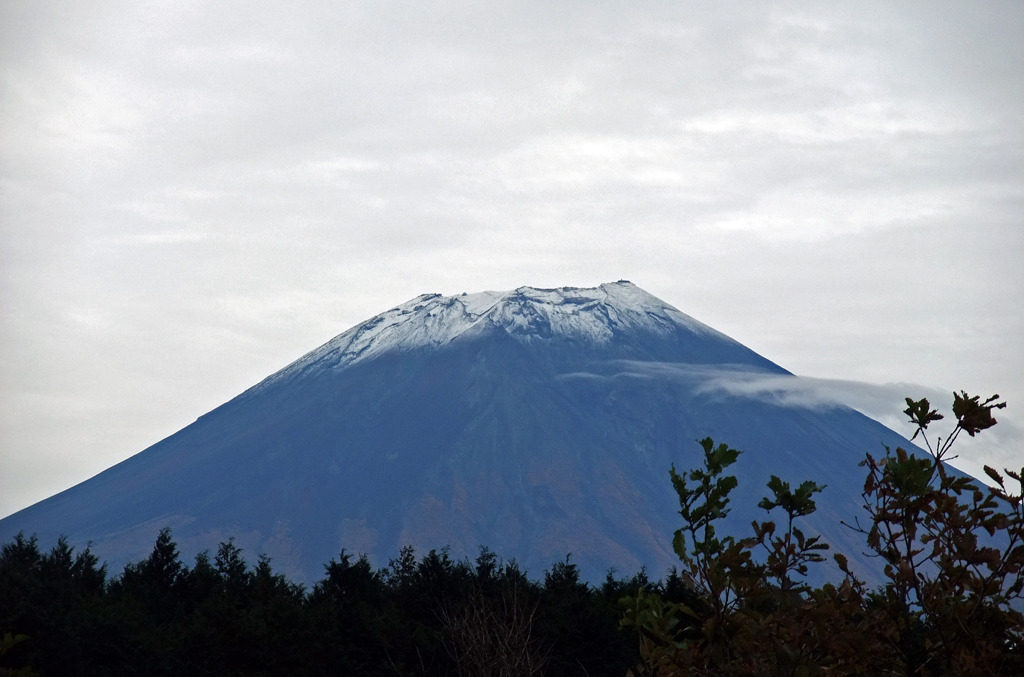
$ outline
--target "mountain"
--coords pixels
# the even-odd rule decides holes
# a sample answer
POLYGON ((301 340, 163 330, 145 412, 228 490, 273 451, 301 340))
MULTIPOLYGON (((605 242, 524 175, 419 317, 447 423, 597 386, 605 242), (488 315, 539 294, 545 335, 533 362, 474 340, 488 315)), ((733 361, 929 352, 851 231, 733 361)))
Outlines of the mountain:
POLYGON ((88 542, 113 571, 148 554, 159 530, 168 525, 186 559, 233 536, 251 562, 262 552, 290 579, 310 583, 323 577, 323 565, 342 550, 366 554, 380 567, 408 544, 419 552, 449 546, 453 557, 475 556, 482 545, 522 565, 533 578, 570 553, 587 580, 599 580, 610 567, 626 575, 645 565, 656 578, 675 562, 670 540, 680 518, 667 470, 694 467, 702 454, 696 440, 708 436, 746 452, 734 468, 740 480, 730 521, 743 531, 766 514, 755 506, 771 473, 794 484, 809 478, 827 485, 805 532, 817 532, 856 562, 864 544, 838 522, 859 516, 863 453, 910 443, 876 422, 844 406, 803 408, 784 401, 731 395, 715 383, 766 376, 797 378, 782 368, 626 281, 590 288, 522 289, 451 296, 425 294, 357 325, 164 440, 76 486, 1 520, 0 541, 7 542, 22 530, 51 545, 62 534, 79 547, 88 542))

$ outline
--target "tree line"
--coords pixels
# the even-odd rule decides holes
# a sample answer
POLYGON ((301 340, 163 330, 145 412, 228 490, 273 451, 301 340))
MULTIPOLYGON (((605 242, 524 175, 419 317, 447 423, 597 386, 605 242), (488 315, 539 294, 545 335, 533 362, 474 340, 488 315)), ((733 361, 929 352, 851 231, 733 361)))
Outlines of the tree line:
POLYGON ((1024 517, 1022 472, 986 470, 994 485, 986 487, 945 468, 958 434, 974 435, 996 424, 992 412, 1005 404, 954 393, 955 426, 947 437, 931 441, 927 427, 942 418, 925 400, 907 400, 907 412, 930 455, 922 457, 887 448, 884 458, 865 457, 864 517, 846 525, 864 536, 866 552, 877 557, 885 582, 872 587, 857 578, 843 555, 799 528, 823 488, 809 479, 797 484, 773 476, 759 505, 772 520, 752 522, 749 535, 719 533, 738 479, 726 473, 742 452, 704 438, 700 466, 668 473, 680 505, 681 524, 672 545, 681 562, 660 581, 650 581, 644 569, 629 578, 609 574, 601 584, 585 583, 569 557, 552 565, 538 581, 484 547, 474 560, 454 560, 444 548, 419 556, 407 546, 382 569, 346 550, 325 565, 324 578, 307 589, 274 572, 269 557, 248 562, 232 539, 184 564, 169 529, 160 532, 149 556, 112 578, 89 549, 77 551, 63 537, 47 551, 23 533, 0 549, 0 675, 451 675, 455 676, 604 675, 1024 675, 1024 517), (816 588, 806 583, 806 573, 832 556, 843 578, 816 588))
POLYGON ((221 544, 213 558, 202 552, 190 567, 182 563, 170 529, 163 529, 147 559, 127 566, 119 577, 108 580, 105 569, 89 549, 77 553, 63 538, 46 553, 34 539, 20 535, 0 549, 0 632, 4 633, 0 673, 56 675, 509 675, 558 674, 622 675, 639 657, 635 642, 619 628, 619 598, 653 587, 642 571, 630 579, 608 576, 601 586, 584 583, 572 559, 554 563, 539 582, 529 579, 514 562, 503 561, 485 547, 473 561, 452 559, 446 550, 433 550, 420 557, 408 546, 384 568, 375 569, 367 558, 343 551, 325 566, 325 577, 307 590, 274 572, 269 558, 262 556, 251 566, 232 540, 221 544))

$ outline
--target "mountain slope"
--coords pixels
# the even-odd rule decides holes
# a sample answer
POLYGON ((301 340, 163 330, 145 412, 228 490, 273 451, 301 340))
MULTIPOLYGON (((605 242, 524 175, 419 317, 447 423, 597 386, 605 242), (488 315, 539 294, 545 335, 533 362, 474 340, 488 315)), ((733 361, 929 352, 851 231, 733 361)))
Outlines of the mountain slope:
POLYGON ((505 558, 515 558, 534 575, 571 552, 588 578, 597 579, 611 566, 628 573, 645 564, 658 576, 674 561, 670 545, 679 510, 667 476, 670 465, 689 468, 701 453, 695 440, 708 435, 745 451, 736 470, 741 480, 732 521, 741 528, 765 514, 754 508, 770 473, 792 482, 810 478, 828 485, 812 524, 840 549, 854 557, 863 548, 838 522, 858 514, 863 452, 907 442, 879 424, 845 407, 813 410, 717 394, 706 387, 710 379, 755 373, 793 377, 780 367, 625 281, 588 289, 521 289, 448 297, 425 294, 352 328, 170 437, 85 482, 0 521, 0 540, 24 530, 48 544, 64 533, 76 544, 93 541, 93 550, 116 567, 147 555, 159 528, 169 525, 186 557, 234 536, 249 558, 266 552, 279 570, 296 580, 318 581, 324 563, 343 549, 367 553, 381 566, 406 543, 421 550, 449 545, 455 557, 472 556, 484 544, 505 558))

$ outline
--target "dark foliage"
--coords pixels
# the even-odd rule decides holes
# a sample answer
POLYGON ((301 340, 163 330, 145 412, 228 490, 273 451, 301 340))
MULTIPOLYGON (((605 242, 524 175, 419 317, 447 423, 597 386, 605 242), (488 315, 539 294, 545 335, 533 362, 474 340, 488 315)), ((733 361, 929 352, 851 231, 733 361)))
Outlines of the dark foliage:
POLYGON ((252 567, 232 540, 221 544, 214 556, 199 554, 190 568, 182 562, 169 529, 159 533, 149 558, 128 566, 111 581, 90 550, 77 553, 62 538, 49 553, 41 552, 35 539, 20 535, 0 550, 0 674, 83 675, 524 675, 542 674, 621 675, 638 659, 631 637, 618 628, 618 598, 648 585, 643 574, 628 580, 610 577, 601 588, 579 582, 576 567, 568 561, 553 565, 541 583, 529 580, 514 562, 504 562, 484 547, 474 562, 453 560, 445 549, 418 556, 407 547, 383 569, 375 569, 367 559, 345 551, 325 565, 325 576, 308 591, 273 572, 270 559, 260 556, 252 567))
POLYGON ((703 467, 670 475, 679 498, 683 525, 676 533, 674 546, 683 566, 661 591, 643 591, 624 600, 623 626, 634 630, 642 658, 630 675, 980 675, 1024 675, 1024 541, 1023 470, 1005 472, 1018 486, 1008 490, 1007 479, 989 466, 985 470, 996 486, 984 487, 944 466, 961 431, 972 436, 996 424, 991 410, 1004 407, 996 395, 984 401, 954 392, 953 412, 957 422, 948 436, 932 445, 927 432, 928 425, 943 418, 924 400, 908 400, 906 412, 930 454, 919 458, 898 447, 880 459, 865 456, 866 479, 862 494, 866 519, 846 525, 864 536, 867 551, 879 559, 885 582, 873 590, 855 576, 842 553, 832 555, 845 577, 840 583, 813 588, 803 580, 810 566, 823 561, 830 546, 803 532, 797 524, 816 509, 813 497, 824 488, 806 480, 795 489, 774 475, 767 486, 772 495, 758 505, 782 521, 752 522, 753 537, 717 536, 714 526, 726 513, 736 478, 723 474, 741 453, 705 438, 703 467))

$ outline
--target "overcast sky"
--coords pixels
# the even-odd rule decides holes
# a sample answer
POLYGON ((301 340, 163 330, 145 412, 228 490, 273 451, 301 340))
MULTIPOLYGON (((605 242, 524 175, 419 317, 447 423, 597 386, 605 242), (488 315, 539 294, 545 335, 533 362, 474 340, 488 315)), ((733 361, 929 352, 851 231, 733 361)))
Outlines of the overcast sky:
POLYGON ((1024 465, 1020 431, 1024 401, 1024 14, 1020 2, 869 2, 823 3, 635 2, 56 2, 4 0, 0 13, 0 516, 47 497, 153 444, 354 324, 416 296, 544 286, 589 286, 625 278, 803 377, 818 391, 844 392, 881 416, 899 413, 904 395, 939 395, 946 410, 954 388, 1006 397, 1001 444, 972 446, 977 462, 1024 465))

